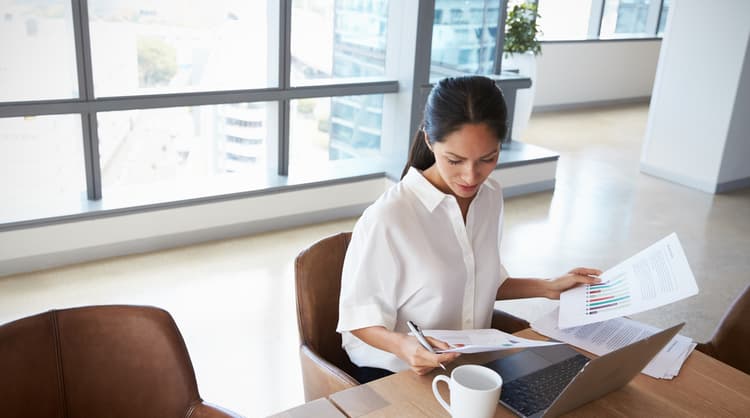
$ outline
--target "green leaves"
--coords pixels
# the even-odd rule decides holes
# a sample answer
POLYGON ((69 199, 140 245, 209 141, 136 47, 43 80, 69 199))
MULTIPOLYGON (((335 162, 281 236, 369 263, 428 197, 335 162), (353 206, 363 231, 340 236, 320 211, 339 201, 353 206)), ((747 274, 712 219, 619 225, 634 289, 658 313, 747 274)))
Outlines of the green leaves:
POLYGON ((537 12, 537 7, 533 4, 524 3, 522 4, 513 6, 506 19, 505 36, 503 49, 506 54, 513 53, 522 53, 530 51, 537 55, 541 53, 541 45, 536 35, 540 32, 536 20, 541 17, 537 12))

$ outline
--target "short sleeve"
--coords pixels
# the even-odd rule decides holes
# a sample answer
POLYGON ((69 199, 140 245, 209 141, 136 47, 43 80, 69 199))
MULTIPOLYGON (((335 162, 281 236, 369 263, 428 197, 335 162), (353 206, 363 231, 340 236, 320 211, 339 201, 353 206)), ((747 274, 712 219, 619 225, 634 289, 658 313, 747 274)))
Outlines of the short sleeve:
POLYGON ((397 297, 395 290, 398 260, 383 223, 371 224, 363 216, 355 227, 344 261, 339 306, 339 319, 337 331, 344 332, 372 326, 382 326, 392 331, 396 324, 396 306, 397 297))

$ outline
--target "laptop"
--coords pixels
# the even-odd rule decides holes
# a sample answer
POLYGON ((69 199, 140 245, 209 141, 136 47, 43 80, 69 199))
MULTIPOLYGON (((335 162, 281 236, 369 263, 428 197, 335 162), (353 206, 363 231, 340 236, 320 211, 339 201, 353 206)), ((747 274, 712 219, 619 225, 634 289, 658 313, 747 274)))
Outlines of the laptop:
POLYGON ((500 374, 504 379, 499 402, 521 417, 548 417, 560 415, 601 397, 625 385, 643 369, 651 360, 679 331, 685 325, 682 323, 597 358, 591 359, 581 354, 567 345, 559 345, 531 348, 520 352, 485 364, 500 374))

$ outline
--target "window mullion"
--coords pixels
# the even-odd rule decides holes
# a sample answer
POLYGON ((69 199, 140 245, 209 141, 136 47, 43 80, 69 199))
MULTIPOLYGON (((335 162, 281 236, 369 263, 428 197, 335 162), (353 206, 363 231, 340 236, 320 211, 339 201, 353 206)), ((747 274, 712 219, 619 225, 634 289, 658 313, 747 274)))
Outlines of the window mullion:
MULTIPOLYGON (((79 97, 80 101, 89 102, 94 101, 94 94, 90 34, 88 20, 88 13, 87 0, 71 0, 73 27, 74 28, 79 97)), ((89 111, 81 112, 82 134, 87 190, 87 196, 89 200, 100 200, 102 196, 102 185, 100 163, 98 148, 99 142, 96 119, 96 113, 89 111)))
POLYGON ((73 25, 75 38, 76 61, 77 65, 78 80, 79 98, 85 101, 90 101, 94 99, 93 88, 92 64, 90 44, 90 36, 88 20, 87 0, 71 0, 73 25))
POLYGON ((502 70, 502 61, 504 49, 505 24, 507 17, 507 0, 499 0, 500 4, 500 12, 498 15, 499 22, 498 20, 496 39, 495 60, 495 67, 493 73, 496 74, 500 74, 502 70))
POLYGON ((599 39, 601 31, 601 26, 603 17, 604 7, 604 0, 592 0, 588 31, 588 39, 599 39))
POLYGON ((435 5, 435 0, 423 0, 419 2, 417 21, 416 48, 413 77, 412 83, 411 116, 410 129, 408 135, 416 131, 421 121, 426 95, 421 87, 429 85, 429 79, 431 59, 432 32, 434 19, 435 5))
POLYGON ((661 13, 663 0, 651 0, 649 4, 649 8, 646 23, 645 29, 645 33, 651 35, 656 36, 661 13))
MULTIPOLYGON (((282 0, 279 4, 279 43, 280 47, 279 60, 279 87, 283 93, 290 89, 291 77, 291 29, 292 0, 282 0)), ((290 101, 285 98, 279 100, 278 105, 278 136, 277 174, 281 176, 287 176, 289 171, 290 127, 290 101)))
POLYGON ((100 200, 102 197, 102 187, 100 162, 98 144, 96 113, 87 112, 81 115, 82 122, 83 148, 85 163, 87 191, 87 196, 89 200, 100 200))

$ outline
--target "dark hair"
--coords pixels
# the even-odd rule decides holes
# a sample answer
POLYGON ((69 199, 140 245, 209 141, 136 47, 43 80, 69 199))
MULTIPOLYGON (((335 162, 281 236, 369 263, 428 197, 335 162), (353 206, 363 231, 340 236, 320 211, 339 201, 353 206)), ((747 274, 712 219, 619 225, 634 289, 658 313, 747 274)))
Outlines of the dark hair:
POLYGON ((406 165, 402 173, 402 179, 412 166, 423 171, 435 163, 435 156, 425 143, 425 132, 431 144, 443 141, 446 136, 460 129, 464 124, 486 124, 495 134, 499 142, 503 139, 507 132, 507 107, 502 93, 493 80, 483 76, 463 76, 442 79, 431 91, 424 109, 423 121, 413 140, 406 165))

